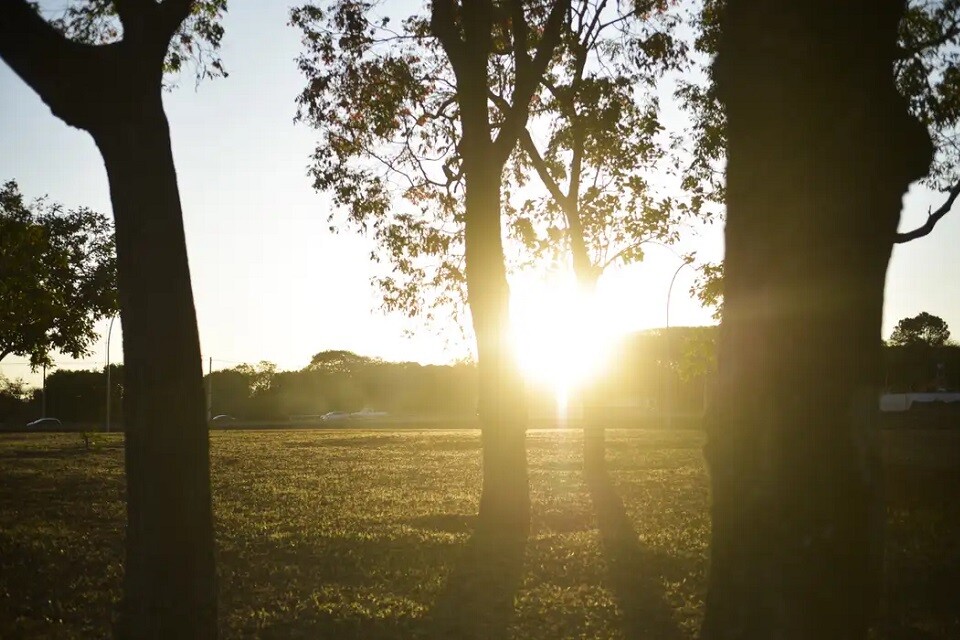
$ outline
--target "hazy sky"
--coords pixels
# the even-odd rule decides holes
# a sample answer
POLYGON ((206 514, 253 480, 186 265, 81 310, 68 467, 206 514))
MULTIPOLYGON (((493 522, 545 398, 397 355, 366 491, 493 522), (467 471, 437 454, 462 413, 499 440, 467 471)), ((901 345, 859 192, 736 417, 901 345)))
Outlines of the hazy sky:
MULTIPOLYGON (((300 368, 320 349, 343 348, 391 359, 444 362, 464 354, 446 349, 443 337, 423 330, 408 338, 403 330, 417 328, 407 320, 379 313, 377 295, 367 283, 374 269, 369 260, 370 243, 349 233, 334 235, 327 230, 328 198, 313 191, 305 170, 317 136, 308 127, 293 125, 294 99, 304 84, 293 62, 300 48, 298 32, 286 25, 289 2, 232 2, 226 21, 222 57, 231 76, 195 87, 189 76, 165 98, 184 211, 186 232, 203 355, 213 357, 215 369, 267 359, 284 368, 300 368)), ((85 206, 110 213, 107 179, 99 154, 88 134, 65 126, 4 64, 0 62, 0 180, 15 179, 28 199, 45 194, 68 207, 85 206)), ((883 334, 887 337, 898 319, 925 310, 941 316, 960 334, 960 304, 955 283, 960 281, 960 262, 955 246, 960 239, 960 211, 945 218, 931 237, 896 248, 888 280, 883 334)), ((679 261, 666 250, 652 247, 644 264, 612 277, 610 285, 631 328, 663 326, 668 283, 679 261)), ((687 296, 693 272, 685 268, 677 278, 670 311, 671 325, 709 323, 709 315, 687 296)), ((679 248, 715 258, 722 254, 722 230, 711 227, 687 238, 679 248)), ((939 196, 916 189, 905 201, 904 229, 924 220, 928 205, 939 202, 939 196)), ((2 364, 0 370, 8 376, 37 380, 24 365, 2 364)), ((69 366, 102 367, 105 341, 101 339, 90 359, 69 366)), ((120 333, 115 326, 111 349, 114 362, 121 357, 120 333)))

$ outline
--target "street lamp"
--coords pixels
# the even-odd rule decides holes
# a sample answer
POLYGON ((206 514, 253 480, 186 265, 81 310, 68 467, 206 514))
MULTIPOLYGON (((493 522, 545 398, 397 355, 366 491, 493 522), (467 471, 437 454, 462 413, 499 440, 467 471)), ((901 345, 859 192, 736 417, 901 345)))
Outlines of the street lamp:
MULTIPOLYGON (((670 325, 670 306, 673 288, 678 275, 683 268, 691 265, 694 259, 690 256, 682 256, 682 262, 675 271, 671 279, 666 300, 665 319, 665 342, 668 359, 672 353, 671 346, 671 340, 669 331, 670 325)), ((660 415, 660 426, 663 427, 664 406, 663 389, 663 368, 661 363, 659 370, 659 376, 660 382, 659 387, 660 397, 659 401, 660 415)), ((667 418, 667 423, 668 429, 671 425, 671 417, 668 413, 667 418)))
POLYGON ((110 357, 110 345, 113 323, 116 318, 116 314, 110 318, 106 347, 106 395, 105 428, 106 432, 110 433, 111 413, 111 380, 110 357))

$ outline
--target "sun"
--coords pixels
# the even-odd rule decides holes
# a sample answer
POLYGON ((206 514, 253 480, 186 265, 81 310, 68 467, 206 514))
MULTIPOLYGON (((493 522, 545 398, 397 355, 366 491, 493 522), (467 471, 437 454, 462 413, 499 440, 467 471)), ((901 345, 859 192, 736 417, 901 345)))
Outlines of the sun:
POLYGON ((552 388, 559 405, 564 405, 570 394, 600 374, 609 360, 616 341, 624 332, 617 321, 618 316, 597 292, 586 292, 570 277, 557 276, 547 281, 527 282, 514 286, 511 307, 512 344, 521 370, 530 382, 552 388))

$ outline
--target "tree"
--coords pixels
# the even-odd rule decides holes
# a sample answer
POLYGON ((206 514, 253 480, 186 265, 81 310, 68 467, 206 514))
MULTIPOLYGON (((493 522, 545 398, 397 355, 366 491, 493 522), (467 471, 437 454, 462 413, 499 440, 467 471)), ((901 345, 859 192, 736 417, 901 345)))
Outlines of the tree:
MULTIPOLYGON (((896 233, 895 243, 906 243, 928 235, 942 218, 950 212, 960 192, 960 58, 957 45, 960 40, 960 0, 911 0, 899 28, 894 70, 898 89, 908 102, 911 113, 927 126, 934 143, 935 153, 931 168, 920 184, 944 194, 942 204, 928 212, 927 220, 916 228, 896 233)), ((683 81, 677 95, 691 114, 693 123, 687 137, 678 141, 678 146, 688 150, 683 183, 686 190, 694 194, 695 208, 703 208, 708 217, 718 218, 715 208, 724 202, 723 166, 726 144, 724 112, 719 102, 712 73, 709 67, 702 82, 683 81)), ((705 0, 698 22, 696 49, 704 58, 715 55, 720 31, 718 22, 725 0, 705 0)), ((701 276, 691 292, 705 304, 716 308, 718 318, 722 306, 723 264, 702 264, 701 276)))
POLYGON ((927 129, 913 116, 895 83, 898 27, 906 9, 904 0, 851 0, 840 13, 833 2, 728 0, 721 15, 713 73, 723 108, 727 146, 724 311, 719 340, 717 400, 709 412, 706 456, 710 467, 713 499, 710 581, 702 633, 703 638, 865 638, 877 608, 882 557, 877 404, 881 371, 880 331, 886 270, 897 232, 902 196, 912 181, 927 175, 933 149, 927 129))
POLYGON ((73 357, 80 357, 88 353, 88 347, 96 338, 95 321, 116 312, 116 264, 112 228, 104 215, 85 208, 66 211, 58 204, 48 204, 42 200, 26 205, 15 181, 10 180, 0 187, 0 271, 4 276, 0 283, 0 360, 11 354, 29 358, 33 367, 51 364, 50 351, 58 350, 73 357))
POLYGON ((380 363, 381 359, 362 356, 347 350, 326 350, 313 355, 307 369, 314 371, 319 371, 333 373, 345 373, 354 372, 370 365, 380 363))
POLYGON ((950 332, 947 323, 941 318, 924 311, 916 316, 901 319, 891 335, 889 343, 896 346, 915 346, 920 345, 932 347, 941 347, 947 344, 950 336, 950 332))
MULTIPOLYGON (((527 186, 527 174, 533 171, 548 194, 526 199, 510 222, 514 232, 536 259, 566 249, 583 297, 590 299, 603 272, 611 266, 640 262, 646 242, 671 243, 676 239, 676 203, 672 197, 658 197, 650 181, 650 172, 662 166, 667 151, 660 142, 659 102, 654 91, 663 72, 681 67, 686 49, 674 34, 678 21, 662 0, 649 0, 611 7, 605 0, 575 1, 563 28, 557 53, 541 80, 528 127, 520 134, 520 152, 514 154, 510 173, 515 187, 527 186), (539 128, 547 132, 539 144, 532 132, 539 128)), ((603 465, 604 431, 601 423, 592 419, 588 406, 584 445, 584 464, 587 469, 603 465)), ((490 94, 496 106, 508 104, 493 88, 490 94)), ((585 405, 593 404, 590 390, 581 390, 585 405)), ((571 344, 583 336, 571 336, 571 344)))
POLYGON ((10 380, 0 373, 0 426, 10 423, 24 415, 31 396, 25 382, 21 379, 10 380))
MULTIPOLYGON (((209 450, 198 335, 184 237, 181 205, 162 96, 165 75, 217 49, 222 33, 219 22, 226 0, 98 1, 71 3, 60 20, 47 23, 27 0, 9 0, 0 5, 0 56, 64 123, 90 133, 102 155, 109 180, 116 234, 119 305, 124 329, 127 508, 128 513, 123 603, 116 635, 127 638, 214 638, 217 634, 214 549, 209 474, 209 450)), ((198 75, 215 75, 223 70, 215 56, 209 64, 199 64, 198 75)))
MULTIPOLYGON (((531 5, 518 0, 455 3, 451 0, 433 1, 429 17, 417 14, 405 19, 399 31, 392 30, 388 17, 372 18, 369 3, 340 0, 326 13, 312 4, 293 11, 292 22, 303 29, 306 52, 299 61, 309 85, 300 98, 301 115, 322 132, 322 142, 314 158, 315 187, 333 192, 335 204, 347 206, 349 220, 372 231, 402 275, 422 276, 425 272, 416 259, 423 254, 454 256, 462 246, 462 269, 449 259, 441 261, 438 282, 466 289, 478 357, 479 405, 483 445, 483 487, 480 506, 480 525, 501 531, 526 531, 529 525, 529 498, 525 446, 526 417, 521 379, 509 341, 509 293, 501 227, 504 166, 526 124, 532 99, 557 47, 570 0, 531 5), (395 190, 420 209, 420 215, 392 212, 395 190), (509 98, 498 116, 491 109, 490 88, 501 88, 509 98), (391 180, 401 181, 403 188, 394 190, 391 180)), ((419 288, 398 286, 390 279, 383 282, 389 307, 416 308, 422 300, 419 288)))

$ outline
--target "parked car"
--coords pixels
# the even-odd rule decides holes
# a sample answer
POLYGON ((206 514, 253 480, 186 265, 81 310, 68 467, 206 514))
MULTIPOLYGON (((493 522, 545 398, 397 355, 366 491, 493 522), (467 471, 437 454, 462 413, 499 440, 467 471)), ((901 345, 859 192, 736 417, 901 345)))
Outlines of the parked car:
POLYGON ((332 411, 334 412, 329 412, 321 416, 321 420, 325 422, 332 422, 348 420, 351 416, 351 414, 347 412, 339 411, 332 411))
POLYGON ((221 415, 214 416, 211 420, 211 422, 218 423, 229 423, 236 422, 236 419, 232 416, 225 414, 219 414, 221 415))
POLYGON ((60 419, 49 417, 45 417, 31 422, 25 426, 30 429, 57 428, 62 426, 60 419))

